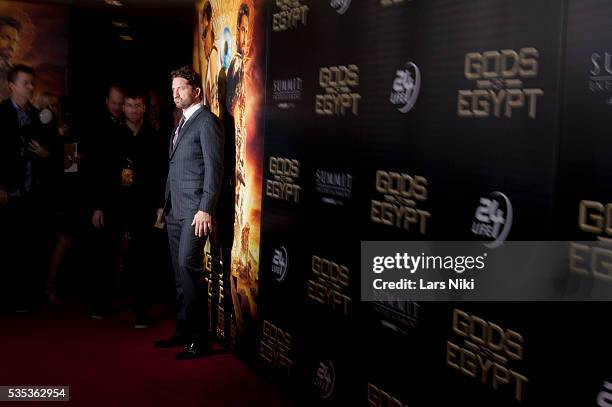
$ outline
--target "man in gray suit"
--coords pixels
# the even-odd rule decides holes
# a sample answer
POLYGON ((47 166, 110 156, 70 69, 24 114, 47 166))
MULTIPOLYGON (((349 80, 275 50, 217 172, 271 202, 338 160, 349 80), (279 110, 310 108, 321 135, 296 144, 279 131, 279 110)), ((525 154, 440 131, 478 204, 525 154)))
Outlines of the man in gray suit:
POLYGON ((172 72, 172 90, 175 104, 184 114, 173 132, 170 144, 168 177, 166 185, 164 209, 159 211, 159 219, 165 217, 176 285, 178 309, 177 326, 175 334, 168 339, 156 341, 155 346, 165 348, 186 345, 185 349, 176 355, 177 360, 191 359, 209 354, 212 348, 212 342, 208 330, 207 291, 205 286, 199 281, 203 266, 204 247, 207 237, 211 234, 218 199, 222 184, 224 135, 222 125, 209 109, 201 104, 202 96, 202 83, 199 75, 189 68, 185 67, 172 72))

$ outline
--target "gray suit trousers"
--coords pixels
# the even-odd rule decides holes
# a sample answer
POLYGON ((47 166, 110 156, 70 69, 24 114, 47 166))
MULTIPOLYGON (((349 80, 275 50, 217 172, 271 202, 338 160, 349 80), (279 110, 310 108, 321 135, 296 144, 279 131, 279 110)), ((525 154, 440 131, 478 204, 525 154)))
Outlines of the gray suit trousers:
POLYGON ((185 327, 187 334, 191 334, 196 340, 205 338, 208 334, 208 302, 206 286, 200 280, 204 265, 203 260, 206 237, 196 237, 194 233, 194 226, 191 225, 193 218, 177 219, 172 216, 172 209, 166 218, 166 224, 171 256, 175 277, 178 312, 179 325, 185 327))

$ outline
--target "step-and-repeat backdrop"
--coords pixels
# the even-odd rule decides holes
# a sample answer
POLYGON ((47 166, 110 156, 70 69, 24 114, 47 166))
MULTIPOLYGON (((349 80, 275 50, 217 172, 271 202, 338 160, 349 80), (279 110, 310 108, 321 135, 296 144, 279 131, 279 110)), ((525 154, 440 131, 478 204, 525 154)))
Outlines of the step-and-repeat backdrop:
POLYGON ((600 246, 575 245, 571 270, 559 276, 558 289, 575 298, 586 294, 594 281, 612 280, 612 254, 605 246, 612 231, 612 168, 608 159, 612 146, 609 130, 612 106, 612 3, 603 0, 537 1, 477 0, 468 3, 456 0, 343 0, 209 1, 199 2, 194 64, 201 70, 207 95, 233 132, 235 177, 229 206, 235 208, 231 229, 231 276, 226 296, 233 298, 232 332, 238 346, 259 371, 306 405, 428 406, 435 405, 612 405, 612 355, 607 318, 612 309, 607 303, 485 303, 405 302, 388 295, 375 302, 360 302, 360 242, 380 240, 483 240, 495 246, 509 240, 595 240, 600 246))

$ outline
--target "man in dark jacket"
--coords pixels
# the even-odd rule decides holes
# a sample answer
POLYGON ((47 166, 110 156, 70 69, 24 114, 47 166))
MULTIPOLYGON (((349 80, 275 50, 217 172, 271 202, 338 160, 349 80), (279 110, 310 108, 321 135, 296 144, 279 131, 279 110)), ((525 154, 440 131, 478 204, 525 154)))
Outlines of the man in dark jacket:
POLYGON ((41 173, 45 171, 49 155, 47 135, 39 119, 39 112, 30 103, 34 93, 34 70, 24 65, 15 65, 8 74, 10 98, 0 104, 0 217, 2 240, 2 249, 7 251, 1 258, 5 265, 1 267, 3 284, 11 304, 17 310, 25 310, 31 305, 36 287, 33 278, 33 258, 41 258, 40 238, 45 232, 44 227, 46 216, 44 203, 40 202, 40 187, 41 173), (8 264, 20 266, 9 269, 8 264))
MULTIPOLYGON (((124 93, 122 108, 123 114, 121 123, 114 123, 112 118, 105 134, 99 134, 91 154, 92 160, 93 188, 91 196, 92 212, 92 224, 104 242, 95 250, 101 258, 99 263, 102 267, 96 279, 99 284, 98 303, 92 314, 94 318, 102 317, 109 309, 112 291, 112 277, 116 275, 118 265, 122 266, 136 315, 134 328, 146 328, 149 324, 148 316, 150 273, 149 261, 152 257, 150 251, 153 228, 159 198, 162 188, 161 173, 166 157, 159 143, 159 138, 152 126, 145 119, 146 103, 144 93, 133 90, 124 93)), ((112 108, 107 102, 108 113, 113 117, 112 108)), ((113 95, 109 94, 108 102, 112 101, 113 95)))
POLYGON ((85 167, 85 171, 89 192, 89 205, 91 212, 91 222, 94 228, 92 245, 93 299, 92 318, 101 319, 110 313, 114 290, 114 285, 117 275, 119 250, 121 243, 121 232, 117 214, 120 206, 119 198, 121 191, 120 175, 116 174, 122 166, 121 157, 122 146, 125 133, 123 115, 124 91, 121 87, 114 85, 109 87, 108 94, 106 98, 106 112, 94 121, 91 130, 92 134, 88 144, 89 161, 85 167))

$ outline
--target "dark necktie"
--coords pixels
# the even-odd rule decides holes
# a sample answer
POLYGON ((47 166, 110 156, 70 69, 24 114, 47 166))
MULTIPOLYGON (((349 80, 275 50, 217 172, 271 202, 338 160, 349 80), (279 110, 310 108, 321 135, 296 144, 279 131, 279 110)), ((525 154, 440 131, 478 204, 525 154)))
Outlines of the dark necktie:
POLYGON ((177 141, 181 130, 186 120, 185 121, 185 116, 182 116, 180 121, 177 127, 173 140, 173 149, 175 146, 177 141))

